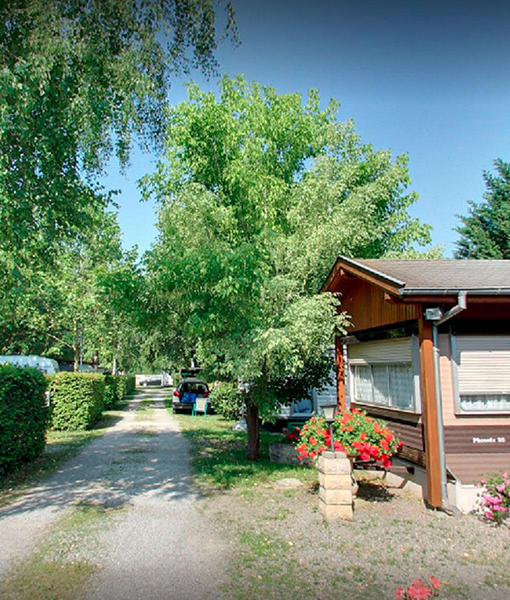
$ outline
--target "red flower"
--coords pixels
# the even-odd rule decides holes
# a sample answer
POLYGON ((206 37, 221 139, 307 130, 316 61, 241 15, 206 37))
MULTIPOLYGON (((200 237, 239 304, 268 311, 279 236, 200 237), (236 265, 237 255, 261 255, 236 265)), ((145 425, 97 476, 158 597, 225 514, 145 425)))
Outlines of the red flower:
POLYGON ((382 448, 386 451, 389 450, 389 446, 388 442, 384 439, 382 439, 380 443, 382 448))
MULTIPOLYGON (((414 583, 408 587, 407 591, 408 597, 412 600, 428 600, 432 595, 433 591, 427 586, 422 583, 423 582, 418 583, 414 583)), ((418 582, 419 580, 415 580, 418 582)))
POLYGON ((354 430, 353 426, 349 425, 347 428, 347 430, 349 433, 353 431, 354 430))
POLYGON ((360 439, 362 440, 366 440, 368 437, 366 433, 364 432, 363 431, 360 435, 360 439))
POLYGON ((439 590, 441 587, 441 582, 436 577, 432 576, 431 576, 429 580, 433 588, 439 590))
POLYGON ((317 418, 316 417, 312 417, 311 420, 312 423, 316 423, 317 422, 317 418))
POLYGON ((395 594, 395 598, 398 600, 405 600, 405 592, 403 587, 399 587, 396 591, 395 594))
POLYGON ((317 440, 313 437, 310 437, 309 440, 308 440, 311 445, 315 445, 317 444, 317 440))

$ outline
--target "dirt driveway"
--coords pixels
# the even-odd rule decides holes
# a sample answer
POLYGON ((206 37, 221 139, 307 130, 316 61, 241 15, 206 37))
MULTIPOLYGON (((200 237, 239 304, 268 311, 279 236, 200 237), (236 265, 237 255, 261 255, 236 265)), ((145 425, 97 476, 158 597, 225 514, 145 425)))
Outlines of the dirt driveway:
MULTIPOLYGON (((73 548, 68 562, 84 560, 91 566, 86 584, 80 579, 82 587, 65 593, 67 597, 135 600, 173 598, 220 598, 228 566, 227 547, 201 509, 201 500, 191 485, 187 441, 179 432, 177 423, 164 407, 164 392, 146 391, 138 394, 122 414, 122 419, 101 438, 94 441, 50 478, 0 512, 0 576, 6 581, 15 580, 17 570, 23 569, 28 557, 37 555, 38 550, 58 528, 63 516, 84 505, 115 509, 117 514, 114 520, 94 529, 94 545, 79 537, 69 548, 73 548)), ((11 596, 16 598, 16 590, 11 590, 11 596)))

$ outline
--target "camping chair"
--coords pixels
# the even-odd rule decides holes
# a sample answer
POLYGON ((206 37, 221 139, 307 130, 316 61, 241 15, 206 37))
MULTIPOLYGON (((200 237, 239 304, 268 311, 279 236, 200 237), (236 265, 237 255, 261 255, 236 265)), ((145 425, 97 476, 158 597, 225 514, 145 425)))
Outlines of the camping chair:
POLYGON ((193 405, 192 416, 197 416, 198 414, 199 413, 203 413, 205 417, 206 415, 207 417, 207 410, 208 402, 206 398, 205 397, 201 397, 196 399, 193 405))

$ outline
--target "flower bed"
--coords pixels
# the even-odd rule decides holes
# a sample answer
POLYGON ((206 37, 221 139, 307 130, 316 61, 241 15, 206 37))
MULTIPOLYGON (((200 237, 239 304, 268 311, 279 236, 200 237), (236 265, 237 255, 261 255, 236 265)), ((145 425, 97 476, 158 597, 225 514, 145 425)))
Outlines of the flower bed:
POLYGON ((507 472, 500 475, 495 475, 487 480, 483 480, 477 485, 484 488, 480 495, 479 507, 479 511, 483 518, 488 521, 500 524, 508 519, 510 506, 510 481, 507 472))
MULTIPOLYGON (((372 460, 380 462, 386 468, 391 465, 391 456, 397 452, 402 444, 384 422, 367 416, 366 412, 353 409, 351 412, 346 411, 337 415, 332 425, 333 439, 333 446, 336 451, 344 451, 348 456, 358 458, 363 461, 372 460)), ((296 448, 300 459, 317 457, 323 452, 331 448, 331 439, 327 425, 323 417, 312 417, 303 427, 300 431, 296 448)))

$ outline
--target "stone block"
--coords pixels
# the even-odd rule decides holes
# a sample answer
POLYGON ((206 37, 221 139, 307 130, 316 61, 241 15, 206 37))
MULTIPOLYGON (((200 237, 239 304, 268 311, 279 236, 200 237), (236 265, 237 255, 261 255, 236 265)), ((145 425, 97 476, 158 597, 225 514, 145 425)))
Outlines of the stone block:
POLYGON ((327 475, 323 473, 319 472, 319 485, 327 489, 351 489, 352 481, 350 474, 332 475, 327 475))
POLYGON ((319 457, 317 465, 319 472, 329 475, 335 475, 350 474, 352 471, 352 467, 349 459, 342 453, 337 453, 342 455, 332 458, 323 455, 326 454, 332 455, 334 453, 325 453, 319 457))
POLYGON ((322 486, 319 490, 319 499, 327 504, 338 505, 352 505, 353 499, 351 490, 349 485, 349 489, 327 489, 322 486))
POLYGON ((347 520, 351 520, 353 517, 353 510, 352 505, 340 505, 327 504, 320 500, 319 501, 319 512, 328 520, 342 519, 347 520))

